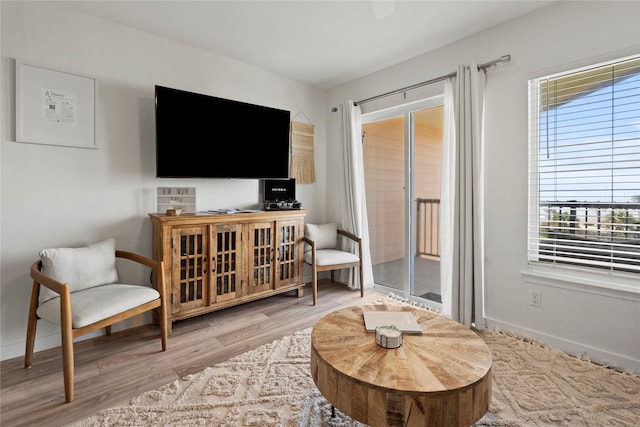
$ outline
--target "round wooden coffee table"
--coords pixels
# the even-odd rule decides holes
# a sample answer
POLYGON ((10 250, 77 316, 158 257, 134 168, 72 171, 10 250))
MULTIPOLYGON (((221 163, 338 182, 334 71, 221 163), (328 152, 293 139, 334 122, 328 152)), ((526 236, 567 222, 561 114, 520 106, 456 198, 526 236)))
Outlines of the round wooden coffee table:
POLYGON ((375 333, 366 333, 362 311, 364 307, 350 307, 333 312, 320 319, 313 328, 311 336, 311 374, 318 389, 333 406, 354 419, 372 426, 468 426, 481 418, 488 410, 491 394, 491 353, 484 341, 475 333, 463 325, 432 312, 407 306, 375 305, 365 307, 366 310, 391 311, 411 311, 422 329, 423 334, 403 334, 403 344, 397 349, 385 349, 375 342, 375 333))

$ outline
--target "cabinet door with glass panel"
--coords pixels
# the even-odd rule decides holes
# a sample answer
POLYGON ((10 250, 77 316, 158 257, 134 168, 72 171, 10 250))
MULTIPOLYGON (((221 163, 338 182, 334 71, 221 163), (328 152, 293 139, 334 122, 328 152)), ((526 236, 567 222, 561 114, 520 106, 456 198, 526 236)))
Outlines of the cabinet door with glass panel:
POLYGON ((275 232, 273 220, 264 222, 256 222, 248 224, 248 239, 249 243, 248 248, 249 254, 248 259, 250 264, 248 282, 249 282, 248 293, 255 293, 274 289, 274 274, 275 266, 274 262, 275 232))
POLYGON ((301 282, 302 251, 300 249, 304 247, 303 240, 304 221, 300 219, 293 219, 291 220, 280 220, 276 221, 276 249, 277 247, 275 270, 276 278, 275 288, 296 283, 301 282))
POLYGON ((242 282, 246 276, 243 266, 243 259, 242 238, 243 228, 242 224, 227 224, 223 225, 211 225, 211 252, 210 256, 211 268, 211 287, 210 304, 219 303, 234 299, 245 293, 242 288, 242 282))
POLYGON ((209 305, 209 268, 208 255, 209 239, 208 226, 177 227, 171 230, 172 253, 171 284, 171 313, 175 314, 209 305))

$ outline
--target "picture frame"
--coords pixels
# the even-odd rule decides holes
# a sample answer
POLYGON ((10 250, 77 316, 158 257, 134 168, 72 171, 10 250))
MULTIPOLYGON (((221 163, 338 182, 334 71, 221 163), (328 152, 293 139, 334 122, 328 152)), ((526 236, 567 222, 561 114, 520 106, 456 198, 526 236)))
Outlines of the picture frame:
POLYGON ((16 60, 16 142, 98 149, 95 130, 96 114, 96 80, 91 77, 63 71, 32 63, 16 60))

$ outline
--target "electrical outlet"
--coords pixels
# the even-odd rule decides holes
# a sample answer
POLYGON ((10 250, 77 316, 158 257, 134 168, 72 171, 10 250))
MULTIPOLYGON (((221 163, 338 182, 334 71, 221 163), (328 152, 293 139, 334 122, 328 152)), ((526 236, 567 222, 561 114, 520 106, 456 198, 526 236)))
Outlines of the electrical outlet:
POLYGON ((541 307, 542 303, 541 298, 541 291, 537 290, 530 290, 529 295, 529 304, 532 306, 541 307))

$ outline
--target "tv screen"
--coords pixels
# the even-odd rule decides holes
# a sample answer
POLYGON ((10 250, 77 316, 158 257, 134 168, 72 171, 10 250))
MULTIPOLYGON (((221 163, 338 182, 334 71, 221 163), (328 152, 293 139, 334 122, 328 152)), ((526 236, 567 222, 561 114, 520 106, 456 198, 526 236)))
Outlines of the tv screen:
POLYGON ((289 178, 290 138, 290 111, 210 96, 156 85, 155 90, 156 150, 156 173, 158 178, 235 178, 262 179, 289 178))

